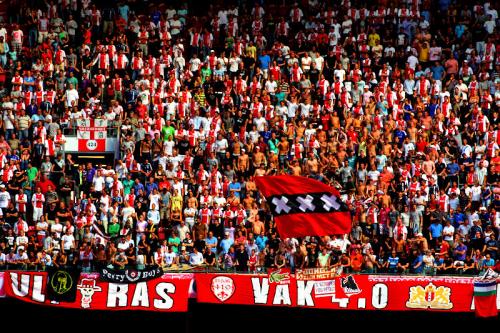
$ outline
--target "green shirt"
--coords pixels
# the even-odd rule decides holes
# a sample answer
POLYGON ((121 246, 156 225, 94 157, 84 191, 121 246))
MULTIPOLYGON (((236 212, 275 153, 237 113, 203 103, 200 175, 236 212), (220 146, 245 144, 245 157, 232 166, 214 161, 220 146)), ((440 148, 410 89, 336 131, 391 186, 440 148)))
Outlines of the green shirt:
POLYGON ((207 67, 203 68, 201 70, 202 83, 204 83, 207 77, 209 77, 212 73, 211 69, 207 67))
POLYGON ((75 77, 70 78, 72 77, 66 79, 68 88, 71 83, 73 85, 75 89, 78 89, 78 79, 75 77))
POLYGON ((31 182, 35 179, 38 173, 38 169, 35 167, 31 167, 31 168, 27 170, 28 180, 31 182))
POLYGON ((171 126, 164 126, 162 129, 163 140, 166 141, 168 141, 169 136, 173 136, 171 137, 174 138, 175 130, 175 128, 171 126))
POLYGON ((170 237, 168 240, 168 242, 169 246, 173 246, 172 248, 173 252, 177 254, 178 252, 178 247, 180 244, 180 239, 179 237, 175 237, 175 238, 170 237))
POLYGON ((108 226, 108 232, 111 237, 117 236, 120 230, 120 224, 118 223, 113 223, 108 226))
POLYGON ((124 195, 126 195, 130 193, 132 186, 133 188, 134 182, 132 179, 126 179, 122 181, 122 182, 124 189, 124 195))

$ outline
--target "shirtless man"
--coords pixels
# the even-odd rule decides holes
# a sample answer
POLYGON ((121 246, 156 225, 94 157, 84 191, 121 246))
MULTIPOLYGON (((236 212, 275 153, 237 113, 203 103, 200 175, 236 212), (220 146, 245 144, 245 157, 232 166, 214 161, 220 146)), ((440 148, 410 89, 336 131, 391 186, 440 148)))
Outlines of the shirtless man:
POLYGON ((198 209, 198 201, 196 197, 194 196, 193 195, 192 191, 189 192, 188 203, 188 207, 192 207, 196 209, 198 209))
POLYGON ((275 167, 279 165, 279 163, 278 156, 272 151, 270 151, 269 160, 268 158, 269 168, 271 170, 275 168, 275 167))
POLYGON ((319 169, 319 165, 318 161, 313 152, 309 152, 309 157, 306 164, 306 170, 308 174, 315 175, 318 173, 319 169))
POLYGON ((254 168, 258 168, 262 163, 265 167, 265 165, 267 162, 264 154, 260 151, 260 147, 256 145, 255 149, 256 149, 253 155, 253 164, 254 168))
POLYGON ((292 175, 296 176, 300 176, 302 173, 302 169, 298 160, 295 160, 293 166, 291 167, 292 173, 292 175))
POLYGON ((435 173, 436 167, 435 169, 435 164, 434 162, 430 160, 430 156, 428 155, 426 155, 425 160, 422 164, 422 168, 423 172, 428 176, 426 177, 430 177, 435 173))
POLYGON ((251 194, 246 194, 244 199, 243 200, 243 205, 246 210, 250 210, 252 207, 255 200, 254 198, 249 195, 251 194))
POLYGON ((381 201, 383 206, 388 207, 390 207, 392 202, 392 200, 390 196, 385 192, 380 198, 381 201))
POLYGON ((259 235, 262 233, 260 232, 265 232, 265 226, 263 222, 259 220, 259 216, 258 213, 255 217, 255 221, 253 222, 252 223, 252 230, 255 235, 259 235))
POLYGON ((340 119, 336 111, 334 111, 332 116, 331 119, 332 127, 337 130, 340 129, 340 119))
POLYGON ((237 170, 240 174, 247 175, 249 170, 250 165, 249 162, 249 157, 247 153, 246 155, 246 151, 245 149, 241 149, 241 154, 238 158, 237 163, 237 170))
POLYGON ((279 141, 277 148, 278 148, 279 153, 279 165, 280 169, 288 167, 287 158, 289 150, 289 143, 284 135, 283 137, 282 135, 280 143, 279 141))
POLYGON ((258 166, 258 167, 255 171, 254 176, 262 176, 266 175, 266 172, 264 164, 263 163, 258 166))

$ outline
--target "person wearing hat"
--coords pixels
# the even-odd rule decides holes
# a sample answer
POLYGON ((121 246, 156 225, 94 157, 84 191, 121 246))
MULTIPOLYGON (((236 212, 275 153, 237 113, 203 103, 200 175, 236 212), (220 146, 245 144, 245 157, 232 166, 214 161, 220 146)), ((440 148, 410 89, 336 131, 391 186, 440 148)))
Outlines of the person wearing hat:
POLYGON ((15 267, 19 268, 17 269, 25 270, 30 261, 25 249, 24 246, 20 246, 17 248, 17 252, 14 257, 14 261, 15 267))

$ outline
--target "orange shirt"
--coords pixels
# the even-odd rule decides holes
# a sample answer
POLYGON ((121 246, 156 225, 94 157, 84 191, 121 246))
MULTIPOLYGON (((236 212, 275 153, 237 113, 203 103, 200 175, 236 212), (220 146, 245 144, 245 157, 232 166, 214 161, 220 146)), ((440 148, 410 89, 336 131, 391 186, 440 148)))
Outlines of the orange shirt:
POLYGON ((351 266, 354 272, 355 271, 360 271, 363 263, 363 257, 362 255, 358 253, 351 256, 351 266))

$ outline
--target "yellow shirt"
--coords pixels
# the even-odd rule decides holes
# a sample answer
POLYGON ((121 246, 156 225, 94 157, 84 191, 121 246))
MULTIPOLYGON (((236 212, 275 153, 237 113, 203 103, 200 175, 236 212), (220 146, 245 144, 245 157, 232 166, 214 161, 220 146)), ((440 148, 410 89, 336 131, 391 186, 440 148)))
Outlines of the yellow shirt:
POLYGON ((380 41, 380 36, 376 33, 372 34, 371 33, 368 37, 368 44, 371 48, 372 47, 376 45, 376 41, 380 41))
POLYGON ((430 49, 428 48, 421 48, 420 50, 419 57, 419 61, 422 62, 427 62, 429 59, 429 53, 430 49))
POLYGON ((246 49, 247 54, 249 51, 251 55, 254 59, 257 59, 257 50, 255 46, 250 46, 246 47, 246 49))

